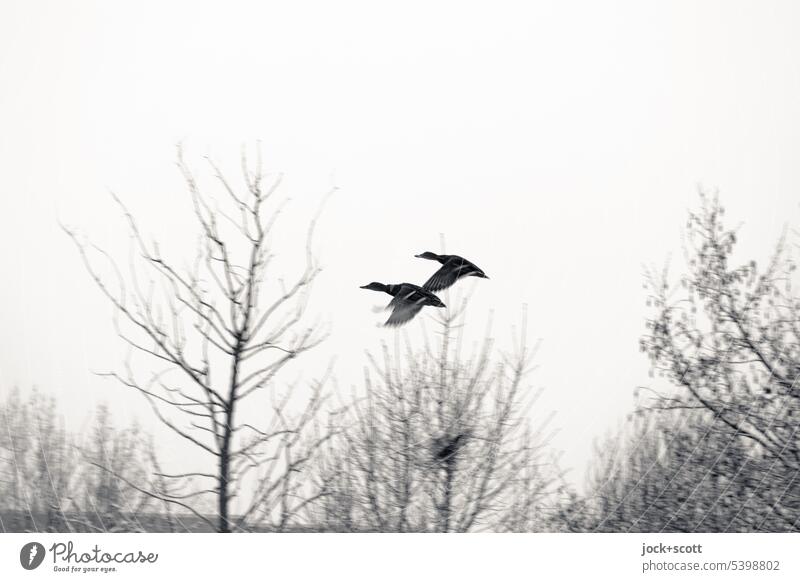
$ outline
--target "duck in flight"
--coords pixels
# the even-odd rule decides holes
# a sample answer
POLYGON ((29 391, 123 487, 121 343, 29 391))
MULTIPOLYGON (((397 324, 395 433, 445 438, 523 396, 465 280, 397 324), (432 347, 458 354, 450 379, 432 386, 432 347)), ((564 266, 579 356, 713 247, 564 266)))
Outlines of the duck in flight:
POLYGON ((410 283, 390 284, 385 284, 376 282, 365 285, 360 288, 388 293, 394 297, 386 308, 393 310, 389 318, 385 323, 386 326, 399 326, 411 320, 424 306, 445 307, 444 303, 430 291, 410 283))
POLYGON ((453 285, 458 279, 469 276, 473 276, 488 279, 488 276, 481 269, 471 262, 457 255, 441 255, 431 252, 425 252, 414 256, 420 258, 434 260, 442 264, 442 267, 431 276, 422 286, 423 289, 432 292, 436 292, 447 288, 453 285))

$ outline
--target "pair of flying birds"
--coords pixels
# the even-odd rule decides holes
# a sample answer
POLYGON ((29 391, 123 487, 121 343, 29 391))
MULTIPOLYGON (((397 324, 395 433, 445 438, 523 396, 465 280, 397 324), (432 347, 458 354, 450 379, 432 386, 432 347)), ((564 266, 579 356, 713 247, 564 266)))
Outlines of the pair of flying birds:
POLYGON ((441 255, 431 252, 425 252, 415 256, 420 258, 438 261, 442 265, 421 287, 410 283, 388 284, 373 282, 360 288, 386 292, 394 297, 385 309, 393 309, 390 318, 385 322, 385 326, 399 326, 411 320, 425 306, 445 307, 445 304, 433 293, 451 287, 458 279, 469 276, 473 276, 488 279, 487 275, 473 263, 457 255, 441 255))

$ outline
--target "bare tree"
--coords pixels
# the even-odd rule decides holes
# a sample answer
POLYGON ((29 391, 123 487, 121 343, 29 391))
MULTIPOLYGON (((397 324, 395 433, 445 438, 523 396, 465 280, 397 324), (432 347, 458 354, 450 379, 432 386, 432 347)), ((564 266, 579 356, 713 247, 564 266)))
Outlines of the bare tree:
MULTIPOLYGON (((770 262, 760 270, 754 260, 736 267, 732 263, 736 232, 723 226, 723 209, 717 198, 710 199, 701 195, 700 211, 690 213, 686 241, 687 271, 680 281, 681 287, 672 291, 666 275, 648 274, 654 316, 647 322, 648 331, 642 339, 641 348, 649 357, 655 371, 674 386, 676 390, 657 393, 651 404, 651 408, 706 411, 704 418, 725 440, 721 459, 732 450, 738 450, 738 464, 759 467, 769 487, 753 487, 751 493, 771 508, 764 518, 770 523, 777 519, 785 531, 799 528, 797 475, 800 470, 800 435, 797 428, 800 411, 800 388, 797 383, 800 372, 800 298, 793 291, 792 276, 795 266, 782 237, 770 262)), ((755 497, 747 497, 745 504, 758 502, 755 497)))
POLYGON ((0 406, 0 527, 4 531, 143 531, 142 521, 149 521, 154 529, 160 529, 160 512, 147 504, 151 499, 128 486, 125 481, 141 481, 152 471, 150 447, 136 425, 120 430, 113 428, 106 408, 100 405, 95 413, 94 428, 88 436, 69 433, 57 413, 55 400, 34 389, 24 401, 15 389, 0 406), (95 468, 98 461, 112 468, 121 478, 95 468))
POLYGON ((416 349, 407 340, 391 350, 384 343, 379 357, 370 356, 370 368, 365 371, 365 393, 355 401, 349 413, 349 429, 333 442, 319 471, 332 493, 315 505, 316 519, 331 530, 412 532, 416 531, 461 532, 481 530, 508 531, 534 531, 545 523, 556 475, 555 464, 542 461, 543 433, 528 430, 527 412, 534 399, 525 384, 533 352, 526 346, 524 325, 513 354, 494 360, 489 328, 485 339, 468 355, 463 354, 463 309, 447 312, 438 323, 439 339, 435 348, 428 340, 416 349))
POLYGON ((299 473, 329 436, 318 424, 324 378, 313 383, 310 397, 297 408, 294 385, 281 392, 275 383, 286 364, 320 344, 326 333, 320 324, 304 318, 311 285, 320 270, 312 255, 312 240, 316 217, 309 223, 302 270, 289 285, 272 272, 271 262, 275 255, 272 239, 273 228, 285 201, 274 203, 280 177, 265 185, 259 156, 253 172, 242 155, 243 193, 239 193, 212 161, 208 163, 224 199, 216 200, 203 193, 179 149, 178 164, 188 187, 201 242, 193 266, 182 268, 162 254, 158 244, 145 240, 133 216, 116 196, 128 225, 133 246, 127 279, 107 253, 81 240, 73 231, 65 229, 75 243, 92 279, 114 308, 116 330, 133 355, 149 360, 150 374, 137 373, 130 356, 122 371, 105 373, 145 397, 159 421, 181 439, 204 452, 213 460, 213 469, 158 474, 159 484, 128 484, 184 513, 189 512, 220 532, 241 531, 257 527, 286 528, 302 508, 320 492, 306 490, 299 473), (96 260, 106 258, 113 275, 105 277, 96 260), (216 512, 215 521, 207 514, 216 512))
POLYGON ((74 443, 79 453, 78 463, 80 479, 69 499, 74 521, 87 531, 121 532, 161 530, 163 509, 158 506, 151 497, 131 487, 128 483, 144 483, 149 480, 157 464, 151 439, 141 431, 136 422, 124 429, 116 429, 107 405, 102 404, 97 406, 94 423, 88 435, 74 443))
POLYGON ((3 529, 10 531, 31 531, 36 530, 57 531, 66 529, 68 521, 66 514, 66 494, 74 486, 74 474, 71 470, 74 460, 72 444, 62 422, 56 417, 54 400, 43 395, 37 390, 33 390, 26 401, 21 398, 18 389, 14 389, 0 407, 0 463, 2 479, 0 483, 3 523, 3 529))
POLYGON ((786 530, 770 516, 770 504, 766 500, 777 490, 767 477, 768 463, 752 458, 743 439, 734 439, 703 410, 680 410, 660 411, 644 410, 632 418, 618 434, 608 437, 595 450, 586 495, 572 503, 573 530, 608 532, 694 532, 779 531, 786 530))

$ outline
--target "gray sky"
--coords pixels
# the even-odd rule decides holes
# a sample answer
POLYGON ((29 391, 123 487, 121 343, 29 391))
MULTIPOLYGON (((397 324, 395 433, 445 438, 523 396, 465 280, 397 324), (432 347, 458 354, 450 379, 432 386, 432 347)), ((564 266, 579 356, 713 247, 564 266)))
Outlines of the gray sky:
POLYGON ((152 418, 139 398, 88 373, 117 366, 123 352, 110 327, 110 310, 81 269, 77 253, 57 226, 57 215, 112 251, 124 253, 126 238, 107 192, 113 188, 180 262, 192 250, 187 194, 174 163, 174 144, 184 142, 188 161, 200 170, 207 153, 235 175, 241 145, 261 139, 267 168, 285 173, 285 193, 294 199, 282 224, 288 246, 331 184, 341 188, 327 208, 316 240, 324 270, 311 308, 331 322, 334 335, 305 372, 310 375, 335 353, 340 386, 360 379, 364 350, 394 336, 371 310, 379 298, 357 287, 373 280, 423 282, 433 265, 412 255, 437 249, 443 232, 450 250, 474 260, 492 279, 476 281, 469 319, 481 333, 489 309, 495 309, 495 334, 503 344, 526 302, 531 339, 543 338, 533 385, 545 388, 541 411, 557 410, 555 444, 580 481, 594 440, 630 411, 634 386, 648 382, 646 361, 637 350, 645 315, 642 264, 662 265, 670 252, 679 268, 681 230, 699 184, 721 191, 731 222, 742 222, 740 257, 765 259, 784 224, 797 225, 800 178, 800 5, 795 2, 452 2, 127 2, 4 1, 0 7, 0 249, 0 397, 15 385, 55 393, 70 422, 79 426, 97 400, 107 400, 121 420, 135 416, 148 425, 152 418))

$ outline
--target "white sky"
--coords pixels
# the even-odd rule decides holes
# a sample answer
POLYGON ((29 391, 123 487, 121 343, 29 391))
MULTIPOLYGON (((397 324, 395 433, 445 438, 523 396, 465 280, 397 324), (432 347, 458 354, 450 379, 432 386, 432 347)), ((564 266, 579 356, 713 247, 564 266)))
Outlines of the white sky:
POLYGON ((101 246, 121 252, 127 241, 107 192, 111 188, 130 204, 147 232, 165 241, 182 261, 189 251, 186 191, 174 164, 174 144, 183 140, 189 161, 200 170, 205 153, 235 172, 241 145, 261 139, 268 168, 286 173, 285 192, 295 200, 283 224, 286 233, 303 226, 324 192, 334 183, 341 189, 327 207, 317 239, 325 270, 315 290, 314 310, 330 320, 335 332, 310 369, 337 353, 337 378, 343 387, 360 380, 364 350, 394 336, 371 310, 378 297, 357 288, 370 281, 424 281, 434 265, 412 255, 439 248, 439 233, 445 233, 448 249, 474 260, 492 279, 476 282, 470 317, 479 333, 490 307, 496 311, 496 335, 504 342, 524 303, 528 304, 531 339, 543 338, 533 385, 546 388, 541 411, 557 410, 555 445, 579 482, 593 442, 631 409, 634 386, 647 383, 647 363, 637 349, 645 317, 642 264, 662 265, 669 253, 680 259, 681 230, 699 184, 721 191, 731 221, 743 221, 741 256, 765 258, 784 224, 797 225, 800 169, 800 4, 790 1, 554 2, 62 2, 4 0, 0 6, 0 363, 0 397, 15 385, 55 393, 70 422, 81 423, 97 401, 107 400, 119 419, 153 420, 140 398, 92 376, 88 371, 115 368, 123 352, 110 327, 110 311, 88 279, 56 219, 78 226, 101 246))

